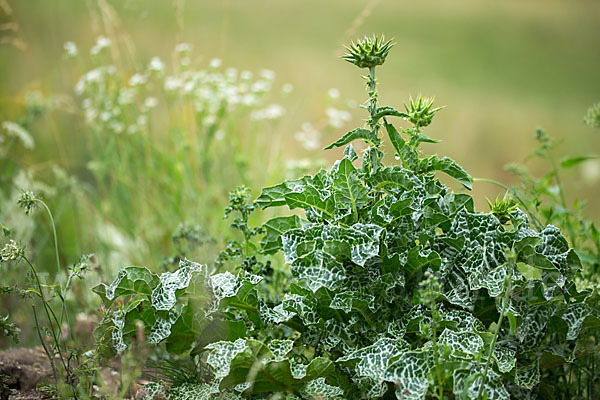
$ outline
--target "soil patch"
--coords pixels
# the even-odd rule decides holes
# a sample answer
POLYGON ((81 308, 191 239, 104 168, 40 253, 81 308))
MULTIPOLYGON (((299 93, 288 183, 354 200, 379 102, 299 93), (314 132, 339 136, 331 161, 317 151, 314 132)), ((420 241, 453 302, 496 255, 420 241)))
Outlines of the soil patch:
POLYGON ((40 384, 44 384, 53 381, 51 366, 42 348, 39 347, 35 348, 17 348, 5 350, 0 353, 0 375, 8 376, 8 380, 4 384, 9 388, 18 391, 18 394, 12 394, 8 398, 12 400, 35 400, 44 398, 43 393, 35 390, 36 386, 40 384))

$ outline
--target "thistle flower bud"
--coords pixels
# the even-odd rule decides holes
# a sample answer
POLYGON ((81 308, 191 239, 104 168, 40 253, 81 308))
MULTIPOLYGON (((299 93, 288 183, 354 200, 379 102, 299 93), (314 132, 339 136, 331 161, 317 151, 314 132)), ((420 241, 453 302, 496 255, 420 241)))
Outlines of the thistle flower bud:
POLYGON ((409 105, 404 104, 407 114, 409 115, 408 120, 412 123, 417 127, 424 127, 429 125, 432 121, 433 117, 442 107, 432 108, 434 100, 430 98, 425 98, 418 96, 415 101, 411 96, 409 101, 409 105))
POLYGON ((365 35, 364 39, 356 43, 352 42, 350 46, 345 49, 349 52, 342 56, 343 59, 354 64, 360 68, 371 68, 380 65, 384 63, 389 51, 393 45, 392 40, 385 41, 384 36, 378 37, 374 35, 371 39, 365 35))

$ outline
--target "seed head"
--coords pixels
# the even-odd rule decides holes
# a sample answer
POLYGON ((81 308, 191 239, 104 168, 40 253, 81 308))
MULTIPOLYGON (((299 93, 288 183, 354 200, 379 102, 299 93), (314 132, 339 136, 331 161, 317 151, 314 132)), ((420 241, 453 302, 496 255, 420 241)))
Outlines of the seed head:
POLYGON ((18 205, 24 209, 27 215, 35 208, 36 204, 37 198, 34 192, 28 191, 22 193, 18 200, 18 205))
POLYGON ((365 36, 363 40, 357 41, 357 43, 352 42, 350 46, 346 47, 347 53, 341 57, 343 59, 354 64, 360 68, 371 68, 380 65, 384 63, 390 49, 394 45, 391 40, 385 41, 384 36, 378 37, 374 35, 372 38, 365 36))

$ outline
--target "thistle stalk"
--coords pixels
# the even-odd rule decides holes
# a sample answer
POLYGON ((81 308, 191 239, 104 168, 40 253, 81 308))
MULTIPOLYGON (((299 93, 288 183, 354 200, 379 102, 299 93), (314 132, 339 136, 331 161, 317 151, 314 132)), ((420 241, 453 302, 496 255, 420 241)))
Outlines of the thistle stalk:
POLYGON ((378 95, 376 85, 377 87, 377 83, 375 75, 375 66, 369 68, 369 74, 370 75, 366 76, 368 89, 369 98, 368 103, 368 109, 370 116, 368 123, 370 127, 374 137, 378 137, 379 122, 376 119, 375 115, 377 111, 377 105, 378 95))

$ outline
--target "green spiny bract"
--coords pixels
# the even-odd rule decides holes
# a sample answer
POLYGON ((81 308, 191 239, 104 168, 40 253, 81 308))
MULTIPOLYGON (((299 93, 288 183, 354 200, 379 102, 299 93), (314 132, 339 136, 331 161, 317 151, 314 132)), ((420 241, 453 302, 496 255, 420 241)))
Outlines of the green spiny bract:
POLYGON ((384 37, 373 36, 372 38, 365 36, 363 40, 359 40, 355 45, 354 41, 349 47, 346 47, 347 53, 342 56, 343 59, 361 68, 372 68, 383 64, 393 44, 391 40, 385 41, 384 37))
MULTIPOLYGON (((369 118, 366 128, 356 128, 328 147, 347 146, 342 157, 330 169, 263 189, 255 203, 262 208, 285 206, 303 210, 304 214, 276 217, 265 223, 260 252, 252 256, 263 257, 282 252, 292 274, 288 289, 279 291, 280 300, 265 301, 264 277, 239 268, 237 274, 226 272, 210 276, 205 267, 183 260, 179 271, 158 276, 141 267, 126 267, 112 284, 95 288, 109 311, 98 334, 103 341, 123 350, 135 320, 144 320, 150 343, 165 342, 168 351, 192 356, 210 374, 199 383, 185 389, 200 399, 268 398, 269 393, 287 393, 287 399, 416 399, 435 398, 488 399, 531 398, 556 381, 546 380, 548 368, 573 361, 600 322, 596 294, 591 290, 577 291, 572 279, 581 263, 556 226, 548 226, 539 232, 530 227, 527 215, 519 209, 503 207, 507 219, 475 211, 472 198, 466 193, 453 193, 436 178, 435 172, 444 172, 470 188, 471 176, 451 159, 420 155, 419 143, 435 141, 422 134, 422 116, 411 127, 398 131, 387 118, 408 116, 390 107, 377 107, 373 69, 369 83, 369 118), (382 123, 401 165, 384 165, 378 128, 382 123), (359 157, 349 142, 360 138, 370 146, 363 152, 361 168, 353 164, 359 157), (134 296, 124 307, 113 309, 119 296, 134 296)), ((431 109, 430 101, 419 100, 407 110, 431 109)))

